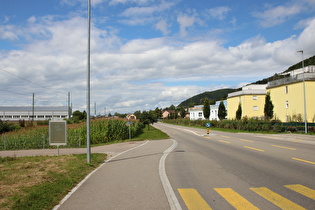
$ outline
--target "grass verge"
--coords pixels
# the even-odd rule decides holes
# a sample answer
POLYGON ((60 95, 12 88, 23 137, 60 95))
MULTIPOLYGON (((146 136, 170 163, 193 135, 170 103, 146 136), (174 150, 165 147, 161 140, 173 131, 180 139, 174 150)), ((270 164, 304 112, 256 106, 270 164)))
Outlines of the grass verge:
MULTIPOLYGON (((75 186, 88 174, 102 163, 103 163, 106 158, 106 154, 97 154, 93 153, 91 159, 92 163, 88 164, 86 162, 86 154, 73 155, 53 156, 18 157, 10 157, 0 158, 0 209, 51 209, 75 186)), ((142 134, 135 138, 133 138, 129 141, 153 140, 170 138, 167 134, 151 126, 144 128, 142 134)), ((110 142, 112 143, 125 142, 126 140, 122 141, 110 142)))
POLYGON ((170 138, 167 134, 163 132, 158 129, 157 129, 150 125, 149 128, 149 130, 147 126, 143 129, 143 133, 141 134, 137 137, 132 139, 133 141, 150 140, 165 139, 170 138))
POLYGON ((0 205, 0 209, 51 209, 58 204, 61 199, 88 174, 102 163, 103 163, 106 158, 106 154, 92 154, 90 165, 86 163, 86 154, 80 154, 78 155, 48 156, 22 157, 10 157, 0 158, 0 205))

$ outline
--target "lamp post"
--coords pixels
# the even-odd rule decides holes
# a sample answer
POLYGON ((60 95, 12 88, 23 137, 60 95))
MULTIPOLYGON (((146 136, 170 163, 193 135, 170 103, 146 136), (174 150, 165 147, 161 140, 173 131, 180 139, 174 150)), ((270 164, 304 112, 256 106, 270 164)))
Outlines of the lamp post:
POLYGON ((307 133, 307 120, 306 105, 306 95, 305 80, 305 76, 304 65, 304 61, 303 50, 298 51, 296 52, 300 52, 302 56, 302 63, 303 79, 303 86, 304 102, 304 111, 305 127, 305 133, 307 133))
POLYGON ((87 163, 89 163, 91 162, 91 158, 90 139, 90 29, 90 20, 91 0, 88 0, 88 47, 87 52, 88 50, 87 57, 87 96, 86 94, 87 100, 87 105, 86 103, 87 109, 87 117, 86 121, 87 129, 87 163))

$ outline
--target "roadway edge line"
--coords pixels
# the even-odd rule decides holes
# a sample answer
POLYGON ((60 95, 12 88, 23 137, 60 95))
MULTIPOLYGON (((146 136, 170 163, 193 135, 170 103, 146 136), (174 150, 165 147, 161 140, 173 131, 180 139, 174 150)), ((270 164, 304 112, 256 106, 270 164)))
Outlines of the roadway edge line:
POLYGON ((170 152, 171 152, 177 147, 178 143, 176 140, 172 139, 171 139, 173 143, 169 148, 164 151, 159 163, 159 171, 160 179, 166 195, 171 210, 180 210, 182 209, 177 198, 171 185, 167 176, 165 168, 165 162, 166 158, 170 152))
POLYGON ((138 148, 142 146, 143 146, 149 142, 150 141, 147 141, 135 147, 129 149, 125 151, 121 152, 107 160, 89 174, 80 182, 60 201, 52 210, 56 210, 59 209, 60 206, 69 199, 72 195, 73 194, 77 191, 82 184, 86 182, 86 180, 94 174, 97 170, 110 161, 115 158, 125 153, 138 148))

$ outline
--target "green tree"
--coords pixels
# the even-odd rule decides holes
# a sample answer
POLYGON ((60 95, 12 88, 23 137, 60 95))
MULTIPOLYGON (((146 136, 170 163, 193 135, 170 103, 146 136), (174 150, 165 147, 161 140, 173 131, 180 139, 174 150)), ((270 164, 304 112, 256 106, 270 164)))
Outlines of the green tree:
POLYGON ((236 112, 236 119, 239 120, 242 118, 242 110, 241 103, 239 103, 238 108, 236 112))
MULTIPOLYGON (((84 114, 84 112, 79 112, 81 111, 78 110, 74 111, 72 115, 74 116, 72 118, 74 122, 77 122, 81 120, 86 119, 85 117, 86 117, 84 114)), ((86 115, 86 112, 85 113, 86 115)))
POLYGON ((81 113, 83 113, 83 119, 87 119, 87 112, 85 110, 81 113))
POLYGON ((158 107, 154 110, 154 114, 155 114, 157 119, 158 119, 162 118, 162 109, 159 109, 158 107))
POLYGON ((218 116, 220 120, 222 120, 226 118, 227 114, 227 112, 224 104, 222 100, 219 105, 218 112, 218 116))
POLYGON ((186 111, 184 107, 181 107, 180 110, 180 116, 183 118, 185 118, 186 114, 186 111))
POLYGON ((203 114, 206 119, 209 119, 210 115, 210 102, 208 98, 205 98, 204 101, 203 114))
POLYGON ((141 123, 142 122, 145 126, 147 123, 148 127, 148 131, 149 129, 149 125, 152 124, 157 121, 153 113, 155 112, 153 111, 143 111, 139 119, 141 123))
POLYGON ((167 109, 172 110, 176 110, 176 107, 173 105, 172 105, 167 109))
POLYGON ((141 115, 141 111, 139 110, 135 112, 134 114, 138 120, 139 118, 140 120, 141 115))
POLYGON ((264 114, 266 120, 269 120, 273 118, 274 111, 273 110, 274 106, 271 99, 270 94, 270 93, 269 91, 266 95, 265 99, 264 114))

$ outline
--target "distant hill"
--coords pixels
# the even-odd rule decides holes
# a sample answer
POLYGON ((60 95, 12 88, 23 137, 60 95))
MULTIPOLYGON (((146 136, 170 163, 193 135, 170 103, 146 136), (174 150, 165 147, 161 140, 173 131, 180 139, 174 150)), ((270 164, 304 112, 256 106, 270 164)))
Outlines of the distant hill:
MULTIPOLYGON (((196 95, 180 103, 178 106, 189 107, 191 107, 195 105, 199 105, 203 104, 203 100, 204 98, 208 98, 210 100, 215 101, 219 100, 226 99, 228 94, 232 92, 234 92, 240 90, 240 88, 238 89, 222 89, 214 91, 206 92, 196 95)), ((266 84, 270 81, 271 81, 285 77, 285 76, 281 74, 284 73, 292 71, 296 69, 302 68, 302 61, 292 66, 291 66, 286 70, 280 74, 276 74, 268 78, 263 79, 252 83, 250 84, 266 84)), ((305 60, 304 61, 304 66, 315 65, 315 55, 305 60)))
POLYGON ((237 91, 239 89, 230 89, 226 88, 228 89, 223 89, 212 91, 209 92, 209 91, 196 95, 180 103, 178 106, 189 107, 193 107, 191 106, 203 104, 203 100, 204 98, 208 98, 210 100, 215 101, 219 100, 226 99, 229 93, 237 91))

